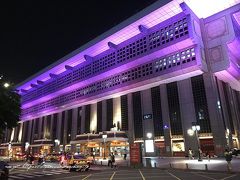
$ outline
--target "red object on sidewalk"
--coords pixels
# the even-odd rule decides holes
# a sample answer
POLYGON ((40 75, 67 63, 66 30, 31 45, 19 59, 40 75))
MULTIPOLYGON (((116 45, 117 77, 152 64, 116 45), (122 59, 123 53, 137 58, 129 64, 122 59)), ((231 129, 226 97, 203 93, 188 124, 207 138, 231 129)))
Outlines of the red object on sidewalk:
POLYGON ((134 144, 130 144, 130 163, 133 164, 139 164, 141 162, 140 147, 140 143, 132 143, 134 144))

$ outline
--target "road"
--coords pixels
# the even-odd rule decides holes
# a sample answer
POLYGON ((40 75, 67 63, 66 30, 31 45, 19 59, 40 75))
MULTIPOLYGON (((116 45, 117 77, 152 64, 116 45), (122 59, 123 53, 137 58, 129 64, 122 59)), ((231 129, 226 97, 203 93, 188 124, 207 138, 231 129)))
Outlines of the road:
POLYGON ((124 179, 131 180, 190 180, 236 180, 240 180, 240 174, 235 174, 221 173, 201 171, 193 171, 171 170, 173 169, 166 170, 155 168, 149 169, 145 168, 139 169, 135 169, 127 167, 121 167, 118 169, 112 169, 106 166, 92 166, 90 171, 84 172, 70 172, 66 170, 59 168, 38 168, 34 169, 34 168, 29 169, 18 167, 10 171, 9 180, 18 180, 25 179, 29 180, 31 179, 42 180, 40 179, 49 180, 53 179, 78 180, 80 179, 85 180, 126 180, 124 179))

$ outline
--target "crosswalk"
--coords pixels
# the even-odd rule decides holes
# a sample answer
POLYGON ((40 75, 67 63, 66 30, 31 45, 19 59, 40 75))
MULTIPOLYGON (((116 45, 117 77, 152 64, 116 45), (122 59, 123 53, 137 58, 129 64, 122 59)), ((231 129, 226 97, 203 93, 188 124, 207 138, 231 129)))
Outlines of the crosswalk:
POLYGON ((40 171, 34 172, 18 173, 11 174, 11 172, 8 179, 9 180, 17 180, 30 179, 34 179, 39 178, 45 176, 57 175, 70 173, 69 171, 61 169, 54 169, 52 170, 40 171))

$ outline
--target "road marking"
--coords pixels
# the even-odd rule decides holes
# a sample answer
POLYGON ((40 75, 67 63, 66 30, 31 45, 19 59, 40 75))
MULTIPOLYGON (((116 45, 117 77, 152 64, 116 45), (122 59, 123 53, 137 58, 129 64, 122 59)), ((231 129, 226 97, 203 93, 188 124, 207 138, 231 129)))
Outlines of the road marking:
POLYGON ((23 177, 27 178, 25 177, 29 178, 32 178, 34 175, 21 174, 18 174, 18 176, 23 177))
POLYGON ((192 174, 203 177, 209 179, 214 180, 218 180, 216 179, 211 177, 205 176, 207 175, 203 175, 196 173, 192 173, 191 171, 192 174))
POLYGON ((84 180, 91 176, 93 174, 89 174, 89 175, 82 179, 83 180, 84 180))
POLYGON ((142 173, 140 169, 138 169, 141 176, 143 180, 145 180, 145 178, 142 173))
POLYGON ((168 173, 169 174, 173 177, 179 180, 182 180, 173 174, 167 171, 168 173))
POLYGON ((234 175, 229 176, 221 179, 221 180, 225 180, 236 176, 238 174, 234 174, 234 175))
POLYGON ((114 179, 113 178, 116 173, 115 171, 110 178, 110 180, 114 179))
POLYGON ((70 176, 66 177, 54 178, 57 179, 66 179, 79 177, 86 176, 84 175, 77 175, 75 176, 70 176))
POLYGON ((13 176, 15 175, 11 175, 8 177, 16 179, 25 179, 23 177, 13 176))

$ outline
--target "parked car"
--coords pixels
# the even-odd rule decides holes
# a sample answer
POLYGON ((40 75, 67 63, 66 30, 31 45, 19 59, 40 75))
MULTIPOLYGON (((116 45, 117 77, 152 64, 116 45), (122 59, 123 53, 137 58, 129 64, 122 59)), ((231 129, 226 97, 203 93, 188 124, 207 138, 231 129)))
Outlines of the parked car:
POLYGON ((9 175, 9 171, 8 166, 9 166, 7 162, 3 161, 0 161, 0 178, 1 180, 5 180, 6 179, 7 180, 9 175))
POLYGON ((64 169, 68 169, 70 171, 88 171, 90 167, 90 163, 86 157, 82 155, 70 155, 66 154, 68 155, 62 155, 60 162, 60 164, 64 169))

